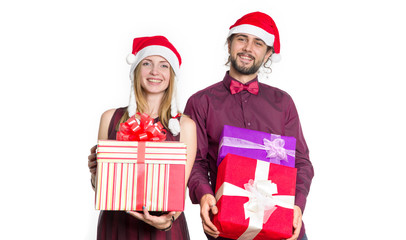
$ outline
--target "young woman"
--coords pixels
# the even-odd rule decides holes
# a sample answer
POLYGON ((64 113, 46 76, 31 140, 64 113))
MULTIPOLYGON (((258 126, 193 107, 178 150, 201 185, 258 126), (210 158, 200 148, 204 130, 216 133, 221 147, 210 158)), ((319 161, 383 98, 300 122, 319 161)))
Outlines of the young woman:
MULTIPOLYGON (((130 74, 131 86, 130 101, 128 107, 108 110, 102 114, 99 130, 98 139, 115 139, 119 124, 124 122, 132 116, 139 116, 135 113, 146 113, 156 121, 160 121, 167 130, 166 141, 181 141, 187 144, 186 184, 193 165, 196 153, 196 129, 194 121, 188 117, 179 113, 176 106, 175 91, 176 91, 175 78, 178 73, 182 58, 172 44, 164 36, 155 36, 151 37, 134 38, 132 54, 127 57, 127 61, 131 66, 130 74)), ((185 217, 182 212, 157 213, 149 213, 145 208, 143 212, 105 211, 100 212, 97 234, 97 239, 137 239, 148 240, 171 239, 175 240, 189 239, 189 235, 185 217)), ((92 174, 92 184, 94 187, 94 180, 97 164, 94 152, 95 148, 92 148, 92 153, 89 157, 89 167, 92 174)))

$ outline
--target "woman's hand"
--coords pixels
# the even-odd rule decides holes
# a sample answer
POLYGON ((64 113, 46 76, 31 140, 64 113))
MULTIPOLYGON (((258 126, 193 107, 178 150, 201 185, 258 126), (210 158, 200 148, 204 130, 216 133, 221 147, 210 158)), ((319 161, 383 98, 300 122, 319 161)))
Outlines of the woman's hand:
POLYGON ((89 170, 91 174, 91 183, 93 188, 95 188, 95 176, 97 169, 97 156, 96 154, 97 144, 90 149, 90 154, 88 157, 88 164, 89 170))
POLYGON ((90 149, 90 155, 88 157, 88 164, 89 170, 92 175, 96 174, 97 166, 97 156, 96 154, 97 144, 90 149))
POLYGON ((127 213, 133 216, 138 219, 143 221, 148 224, 160 230, 163 230, 169 228, 168 231, 174 219, 171 218, 175 216, 176 212, 174 211, 168 213, 160 216, 154 216, 149 214, 148 210, 144 207, 143 208, 143 213, 132 211, 127 211, 127 213))

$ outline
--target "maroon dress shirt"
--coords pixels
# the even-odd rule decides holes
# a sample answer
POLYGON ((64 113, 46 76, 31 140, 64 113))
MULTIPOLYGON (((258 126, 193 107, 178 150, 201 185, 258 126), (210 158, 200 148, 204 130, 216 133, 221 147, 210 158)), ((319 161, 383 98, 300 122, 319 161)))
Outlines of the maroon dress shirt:
MULTIPOLYGON (((197 128, 197 153, 194 165, 188 182, 189 192, 192 203, 196 204, 200 203, 201 197, 207 193, 214 194, 217 172, 217 159, 220 136, 224 125, 228 125, 287 136, 292 136, 297 139, 295 165, 297 169, 297 177, 295 203, 304 212, 306 200, 314 173, 312 164, 309 159, 309 151, 304 138, 296 108, 292 99, 286 92, 262 83, 258 83, 259 87, 258 95, 255 95, 245 90, 235 94, 231 94, 230 89, 230 84, 232 79, 227 72, 223 80, 211 86, 196 93, 189 98, 184 113, 189 116, 196 122, 197 128)), ((302 225, 301 233, 299 239, 304 235, 304 229, 302 225)), ((256 78, 246 84, 259 80, 256 78)))

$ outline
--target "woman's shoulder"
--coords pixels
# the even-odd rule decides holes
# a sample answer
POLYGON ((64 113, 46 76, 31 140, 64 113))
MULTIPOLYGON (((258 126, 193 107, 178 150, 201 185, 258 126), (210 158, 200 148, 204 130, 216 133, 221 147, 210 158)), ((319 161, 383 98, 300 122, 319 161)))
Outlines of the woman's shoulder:
POLYGON ((120 108, 114 108, 107 110, 102 114, 101 118, 106 120, 110 121, 114 115, 121 115, 120 117, 125 113, 126 109, 126 107, 122 107, 120 108))
POLYGON ((103 127, 108 128, 109 125, 112 118, 113 118, 114 114, 116 111, 116 109, 110 109, 102 113, 100 120, 100 127, 105 126, 103 127))
POLYGON ((111 119, 112 115, 113 116, 117 109, 115 108, 107 110, 104 112, 103 112, 101 117, 103 118, 101 119, 108 118, 106 119, 111 119))
POLYGON ((195 123, 191 118, 186 115, 182 114, 181 118, 180 119, 180 126, 183 127, 190 129, 191 128, 195 128, 195 123))
POLYGON ((184 142, 191 146, 194 145, 196 145, 196 127, 195 123, 191 118, 186 115, 182 115, 180 119, 180 125, 181 129, 180 136, 180 141, 183 142, 184 142))

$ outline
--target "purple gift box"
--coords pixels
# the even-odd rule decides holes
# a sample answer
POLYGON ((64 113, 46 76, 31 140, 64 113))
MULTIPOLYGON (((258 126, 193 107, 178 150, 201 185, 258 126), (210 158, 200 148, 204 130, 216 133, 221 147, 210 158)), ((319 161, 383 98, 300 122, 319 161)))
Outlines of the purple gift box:
POLYGON ((265 161, 290 167, 295 167, 295 154, 296 140, 294 137, 282 136, 259 131, 241 128, 225 125, 220 139, 219 150, 217 162, 217 167, 228 152, 233 154, 265 161))

